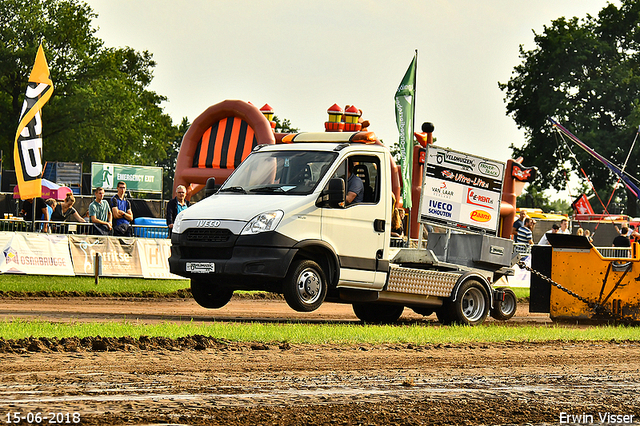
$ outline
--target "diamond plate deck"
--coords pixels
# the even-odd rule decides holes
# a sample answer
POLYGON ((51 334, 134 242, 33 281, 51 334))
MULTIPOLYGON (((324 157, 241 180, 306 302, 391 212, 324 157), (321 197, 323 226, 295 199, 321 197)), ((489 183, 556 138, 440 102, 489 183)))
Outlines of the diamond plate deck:
POLYGON ((391 265, 388 285, 386 290, 392 292, 416 294, 443 297, 447 297, 451 295, 452 290, 460 276, 460 274, 445 272, 407 268, 391 265))

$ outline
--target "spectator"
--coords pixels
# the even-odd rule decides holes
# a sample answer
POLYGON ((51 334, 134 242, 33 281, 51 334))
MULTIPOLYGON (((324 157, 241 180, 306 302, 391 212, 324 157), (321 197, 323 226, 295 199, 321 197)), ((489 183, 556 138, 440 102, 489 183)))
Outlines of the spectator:
MULTIPOLYGON (((45 202, 47 205, 47 209, 49 213, 49 219, 52 220, 51 217, 55 208, 57 204, 57 202, 55 199, 51 198, 49 200, 48 198, 45 202)), ((44 220, 44 213, 41 218, 41 220, 44 220)))
POLYGON ((562 219, 560 223, 560 229, 558 232, 558 233, 563 234, 571 234, 571 232, 568 228, 568 219, 562 219))
POLYGON ((171 236, 174 221, 178 214, 190 206, 190 202, 186 200, 186 189, 184 185, 180 185, 176 187, 176 195, 173 199, 168 202, 166 209, 166 221, 169 231, 169 236, 171 236))
POLYGON ((546 232, 540 239, 538 243, 538 245, 549 245, 548 239, 547 238, 547 234, 550 233, 557 233, 560 228, 560 226, 556 224, 552 224, 552 229, 546 232))
POLYGON ((515 240, 516 236, 517 236, 518 230, 521 226, 524 226, 524 222, 526 217, 526 212, 524 211, 520 211, 519 216, 519 218, 515 221, 513 225, 512 232, 514 240, 515 240))
POLYGON ((627 226, 623 226, 621 229, 620 235, 616 236, 613 241, 613 246, 616 247, 630 247, 631 245, 631 241, 630 243, 629 237, 626 236, 628 232, 628 230, 627 226))
POLYGON ((80 222, 84 223, 85 221, 78 213, 73 206, 75 202, 75 196, 71 193, 67 193, 64 201, 60 203, 54 208, 51 220, 57 222, 63 222, 67 221, 71 218, 75 219, 76 222, 80 222))
POLYGON ((524 225, 519 227, 518 230, 515 241, 517 243, 522 243, 532 245, 533 243, 533 229, 535 225, 535 221, 531 218, 525 218, 524 225))
POLYGON ((578 228, 576 232, 576 235, 579 236, 584 236, 584 232, 583 228, 578 228))
POLYGON ((400 213, 401 209, 395 208, 394 209, 391 220, 391 237, 402 237, 404 232, 403 225, 400 213))
POLYGON ((90 222, 93 223, 93 233, 96 235, 110 235, 112 228, 112 213, 108 202, 104 198, 105 192, 103 188, 99 187, 94 190, 95 200, 89 205, 89 214, 90 222))
MULTIPOLYGON (((33 222, 33 202, 34 198, 24 200, 22 207, 21 214, 26 222, 33 222)), ((49 212, 47 208, 47 205, 43 199, 38 196, 35 200, 36 211, 41 213, 44 221, 49 222, 49 212)), ((49 231, 46 222, 41 229, 45 232, 49 231)))
POLYGON ((126 183, 120 180, 117 184, 117 194, 111 198, 110 203, 114 222, 113 225, 113 234, 119 236, 126 236, 131 237, 133 234, 131 224, 133 217, 130 201, 125 198, 126 188, 126 183))
POLYGON ((591 234, 590 230, 586 229, 584 232, 584 235, 590 243, 593 243, 593 238, 591 234))

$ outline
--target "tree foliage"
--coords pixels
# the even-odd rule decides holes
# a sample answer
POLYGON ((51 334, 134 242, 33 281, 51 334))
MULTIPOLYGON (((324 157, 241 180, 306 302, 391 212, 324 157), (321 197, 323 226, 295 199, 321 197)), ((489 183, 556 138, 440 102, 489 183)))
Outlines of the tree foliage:
MULTIPOLYGON (((578 171, 582 167, 596 188, 611 188, 616 180, 604 166, 575 145, 569 146, 576 155, 573 159, 566 145, 546 118, 553 117, 600 154, 619 165, 624 163, 640 123, 640 3, 635 0, 621 0, 619 7, 609 4, 600 11, 597 17, 587 15, 584 19, 562 17, 545 26, 542 34, 534 33, 535 49, 526 51, 520 46, 521 65, 516 66, 508 83, 499 83, 506 96, 507 112, 526 133, 526 143, 520 148, 511 145, 514 157, 524 156, 526 164, 536 165, 540 171, 536 183, 543 188, 565 189, 567 181, 566 168, 578 171)), ((640 162, 634 161, 640 155, 640 143, 637 143, 625 170, 634 177, 640 176, 640 162)), ((629 214, 635 215, 636 199, 632 195, 628 201, 629 214)))
POLYGON ((177 130, 159 105, 166 98, 148 89, 155 64, 149 51, 138 52, 130 48, 108 48, 97 36, 91 21, 97 16, 87 4, 79 0, 3 0, 0 4, 0 148, 4 151, 6 160, 11 160, 16 129, 29 74, 39 45, 42 40, 54 87, 53 96, 43 108, 43 161, 65 161, 82 162, 86 171, 92 161, 145 165, 151 165, 166 157, 167 147, 176 136, 177 130))

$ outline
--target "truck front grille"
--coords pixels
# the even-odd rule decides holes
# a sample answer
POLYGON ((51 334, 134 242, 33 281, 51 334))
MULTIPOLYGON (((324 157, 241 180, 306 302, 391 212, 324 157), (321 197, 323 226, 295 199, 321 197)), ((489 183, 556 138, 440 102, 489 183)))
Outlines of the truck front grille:
POLYGON ((228 229, 195 228, 191 228, 186 231, 186 237, 187 241, 192 242, 215 243, 223 243, 228 241, 232 234, 228 229))

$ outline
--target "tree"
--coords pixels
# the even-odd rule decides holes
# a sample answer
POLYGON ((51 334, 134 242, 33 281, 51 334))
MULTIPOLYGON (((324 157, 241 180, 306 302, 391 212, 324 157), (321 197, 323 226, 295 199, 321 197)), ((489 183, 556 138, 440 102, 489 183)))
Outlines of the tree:
POLYGON ((173 198, 173 188, 175 171, 178 154, 180 149, 183 137, 186 132, 189 128, 190 124, 187 117, 183 117, 181 124, 177 128, 175 137, 171 140, 167 149, 167 155, 164 159, 157 161, 156 165, 162 167, 163 167, 163 178, 164 198, 169 199, 173 198))
POLYGON ((151 165, 166 156, 166 150, 176 131, 169 116, 163 113, 160 103, 167 99, 147 89, 153 77, 152 72, 155 64, 149 51, 138 52, 130 48, 107 48, 96 35, 91 21, 97 16, 87 4, 79 0, 3 0, 0 4, 0 149, 4 150, 6 159, 11 160, 16 129, 29 74, 39 45, 42 40, 54 87, 53 96, 43 109, 43 161, 71 161, 84 163, 84 168, 88 169, 92 161, 145 165, 151 165))
POLYGON ((274 114, 273 120, 276 124, 275 131, 277 133, 295 133, 300 132, 298 128, 291 127, 291 123, 289 119, 284 119, 280 120, 280 118, 275 115, 274 114))
MULTIPOLYGON (((633 0, 621 0, 620 8, 610 3, 600 11, 597 18, 588 15, 583 19, 562 17, 545 26, 542 34, 533 33, 536 46, 533 50, 526 51, 520 46, 521 65, 516 66, 508 83, 498 85, 506 93, 507 112, 526 133, 526 143, 520 148, 511 145, 514 159, 522 155, 529 164, 534 164, 541 170, 535 183, 544 188, 565 189, 567 180, 565 173, 567 167, 577 171, 582 167, 595 187, 610 190, 616 180, 602 164, 575 145, 569 145, 575 154, 575 158, 546 118, 553 117, 601 155, 619 165, 624 163, 640 121, 640 2, 633 0)), ((627 214, 636 215, 637 199, 632 195, 620 193, 627 201, 627 214)), ((631 161, 625 170, 634 177, 639 175, 640 163, 631 161)), ((640 147, 639 143, 634 149, 631 158, 638 158, 640 147)))

